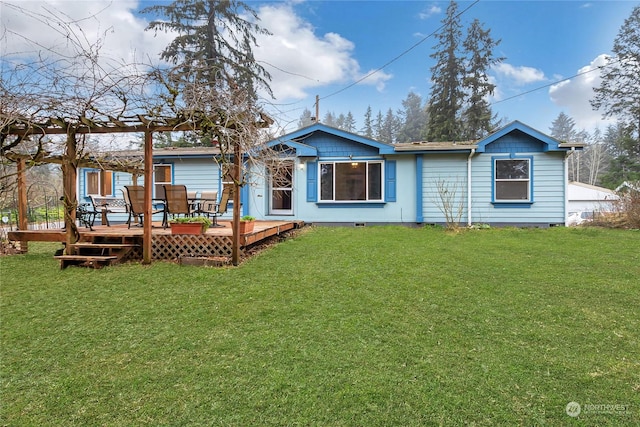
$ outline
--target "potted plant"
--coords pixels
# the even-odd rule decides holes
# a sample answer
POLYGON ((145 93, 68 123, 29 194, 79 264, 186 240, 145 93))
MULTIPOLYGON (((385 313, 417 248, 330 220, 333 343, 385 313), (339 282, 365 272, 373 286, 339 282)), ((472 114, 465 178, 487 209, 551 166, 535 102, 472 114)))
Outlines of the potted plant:
POLYGON ((241 236, 243 234, 251 233, 253 231, 255 222, 255 217, 248 215, 246 215, 240 218, 239 234, 240 232, 241 236))
POLYGON ((211 226, 211 221, 206 217, 199 216, 195 217, 185 217, 175 218, 170 221, 171 230, 172 234, 202 234, 211 226))

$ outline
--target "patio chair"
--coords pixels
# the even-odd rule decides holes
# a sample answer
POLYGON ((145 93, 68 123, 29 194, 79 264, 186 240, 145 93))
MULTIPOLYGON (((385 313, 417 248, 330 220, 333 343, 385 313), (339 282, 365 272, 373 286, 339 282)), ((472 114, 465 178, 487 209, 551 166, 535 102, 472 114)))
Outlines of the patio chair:
POLYGON ((180 215, 191 216, 195 213, 195 211, 189 202, 187 190, 185 185, 164 185, 166 208, 166 214, 175 217, 180 215))
POLYGON ((200 192, 200 197, 197 201, 197 214, 203 214, 208 216, 215 211, 217 204, 217 191, 205 191, 200 192))
POLYGON ((220 202, 217 202, 217 192, 203 192, 199 211, 204 214, 213 219, 211 227, 225 227, 222 225, 217 222, 217 218, 227 212, 229 199, 231 198, 233 187, 230 185, 224 185, 221 197, 220 202), (208 194, 213 197, 206 196, 204 195, 208 194))
MULTIPOLYGON (((141 226, 143 224, 143 220, 145 207, 145 194, 144 186, 139 186, 124 186, 125 189, 124 194, 125 200, 128 205, 128 221, 127 219, 128 228, 130 228, 132 219, 138 218, 141 226)), ((164 213, 165 209, 159 209, 153 208, 151 214, 164 213)))
POLYGON ((92 231, 96 216, 100 212, 94 211, 92 203, 79 203, 76 209, 76 218, 80 224, 88 228, 92 231))

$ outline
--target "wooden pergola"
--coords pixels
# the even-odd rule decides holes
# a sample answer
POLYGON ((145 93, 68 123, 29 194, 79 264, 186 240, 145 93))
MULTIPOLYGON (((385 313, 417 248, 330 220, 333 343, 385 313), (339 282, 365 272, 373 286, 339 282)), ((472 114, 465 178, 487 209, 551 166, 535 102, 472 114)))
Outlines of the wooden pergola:
MULTIPOLYGON (((0 131, 3 137, 13 136, 17 138, 25 138, 31 136, 66 135, 66 151, 63 155, 52 158, 42 154, 34 156, 5 153, 5 157, 17 162, 18 207, 19 229, 27 230, 27 197, 25 173, 27 162, 46 163, 61 163, 63 176, 66 238, 67 251, 76 242, 78 233, 75 221, 77 203, 76 190, 77 166, 96 166, 103 168, 110 163, 106 162, 95 163, 88 159, 78 159, 77 150, 76 135, 89 134, 144 133, 144 164, 142 169, 145 185, 145 218, 151 218, 152 204, 153 140, 153 132, 197 131, 202 129, 202 122, 197 120, 183 120, 176 118, 157 120, 138 115, 136 119, 124 121, 109 117, 107 121, 99 122, 82 117, 79 123, 72 123, 59 119, 50 119, 43 123, 34 123, 29 120, 11 120, 9 125, 4 126, 0 131)), ((240 195, 239 186, 241 174, 241 149, 239 144, 234 144, 234 167, 233 218, 234 230, 238 230, 240 218, 240 195)), ((152 221, 143 221, 143 263, 147 264, 151 263, 152 239, 152 221)), ((240 234, 234 231, 232 259, 234 265, 239 264, 240 252, 240 234)), ((269 118, 262 117, 265 121, 258 124, 262 126, 269 125, 269 118)), ((128 172, 139 173, 140 169, 132 169, 128 172)))

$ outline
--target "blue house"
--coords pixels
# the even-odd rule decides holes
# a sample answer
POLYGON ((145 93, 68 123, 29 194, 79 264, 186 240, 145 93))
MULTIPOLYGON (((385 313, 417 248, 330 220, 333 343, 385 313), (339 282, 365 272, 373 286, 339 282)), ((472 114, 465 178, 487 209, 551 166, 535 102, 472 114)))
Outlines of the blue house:
MULTIPOLYGON (((516 120, 481 140, 470 143, 442 143, 420 142, 390 145, 318 123, 295 131, 269 142, 269 146, 283 153, 277 167, 254 166, 248 172, 248 184, 242 188, 242 213, 269 220, 303 220, 308 223, 341 225, 479 223, 544 227, 564 224, 567 210, 567 157, 583 145, 562 143, 516 120)), ((211 149, 175 149, 154 151, 154 187, 163 183, 184 184, 192 191, 220 190, 225 180, 222 172, 214 160, 215 152, 211 149)), ((79 197, 87 196, 93 191, 107 190, 116 195, 122 186, 131 182, 131 175, 114 172, 111 177, 99 179, 109 171, 85 170, 79 176, 79 197)))

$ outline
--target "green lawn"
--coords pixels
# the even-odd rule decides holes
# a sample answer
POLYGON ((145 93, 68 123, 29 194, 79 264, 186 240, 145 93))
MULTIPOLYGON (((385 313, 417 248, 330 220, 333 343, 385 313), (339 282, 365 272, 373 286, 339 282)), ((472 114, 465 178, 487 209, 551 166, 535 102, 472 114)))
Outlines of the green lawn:
POLYGON ((314 228, 274 247, 235 268, 182 267, 168 263, 122 265, 98 270, 75 268, 60 270, 51 255, 57 244, 30 244, 30 254, 0 258, 1 321, 0 384, 0 426, 76 426, 189 425, 255 426, 276 425, 322 426, 527 425, 570 426, 639 425, 640 411, 640 231, 588 229, 500 229, 465 231, 456 234, 431 227, 314 228), (577 418, 568 416, 564 408, 574 400, 583 410, 577 418))

